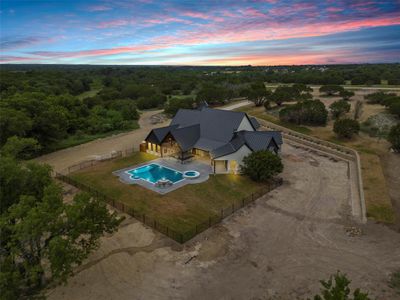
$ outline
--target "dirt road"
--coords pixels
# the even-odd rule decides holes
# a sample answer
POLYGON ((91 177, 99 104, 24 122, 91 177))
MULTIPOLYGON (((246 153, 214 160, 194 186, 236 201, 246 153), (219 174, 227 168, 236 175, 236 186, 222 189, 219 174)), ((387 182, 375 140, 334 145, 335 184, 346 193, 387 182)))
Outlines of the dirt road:
POLYGON ((339 270, 347 273, 352 280, 352 286, 368 290, 372 298, 383 299, 397 299, 398 295, 387 285, 389 274, 400 267, 400 234, 384 226, 371 223, 361 226, 363 235, 354 237, 347 236, 345 227, 352 224, 349 214, 349 186, 346 163, 329 159, 285 144, 283 148, 284 184, 273 192, 190 241, 183 247, 140 224, 132 218, 128 218, 116 234, 103 238, 100 249, 85 262, 66 286, 57 287, 48 294, 50 299, 255 299, 304 299, 319 291, 319 280, 339 270))
POLYGON ((162 112, 162 110, 155 110, 153 111, 147 111, 142 113, 139 122, 140 128, 129 132, 108 137, 73 147, 48 154, 40 157, 35 160, 49 164, 53 167, 55 171, 59 171, 71 165, 89 159, 95 155, 101 155, 108 154, 115 150, 122 150, 134 147, 138 148, 138 146, 148 133, 150 129, 157 127, 165 126, 169 123, 169 119, 163 123, 152 124, 151 119, 152 116, 162 112))

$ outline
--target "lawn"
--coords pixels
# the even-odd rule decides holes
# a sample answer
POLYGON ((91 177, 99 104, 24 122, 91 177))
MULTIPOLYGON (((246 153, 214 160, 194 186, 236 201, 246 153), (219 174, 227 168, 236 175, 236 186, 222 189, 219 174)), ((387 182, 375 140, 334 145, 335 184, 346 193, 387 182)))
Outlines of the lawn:
POLYGON ((387 152, 388 144, 383 140, 378 143, 376 139, 371 138, 365 134, 361 134, 349 140, 338 139, 332 130, 333 122, 329 121, 326 127, 299 126, 291 124, 285 124, 275 117, 266 113, 264 107, 258 108, 251 106, 245 106, 237 110, 243 111, 251 115, 290 129, 305 134, 355 149, 359 152, 361 163, 363 183, 367 212, 368 217, 380 222, 389 223, 394 223, 395 219, 394 212, 383 171, 379 155, 387 152))
POLYGON ((259 183, 255 183, 246 177, 238 175, 210 175, 210 177, 206 182, 198 184, 190 184, 164 195, 159 194, 137 185, 128 185, 119 181, 118 177, 113 175, 112 172, 126 167, 133 166, 140 163, 154 159, 155 157, 149 154, 143 153, 135 153, 131 156, 111 161, 101 163, 90 168, 79 171, 69 175, 74 179, 95 188, 101 192, 112 198, 117 199, 135 210, 136 212, 158 220, 162 224, 178 232, 185 232, 192 229, 197 224, 204 222, 210 217, 214 217, 219 216, 221 210, 261 189, 264 185, 259 183))

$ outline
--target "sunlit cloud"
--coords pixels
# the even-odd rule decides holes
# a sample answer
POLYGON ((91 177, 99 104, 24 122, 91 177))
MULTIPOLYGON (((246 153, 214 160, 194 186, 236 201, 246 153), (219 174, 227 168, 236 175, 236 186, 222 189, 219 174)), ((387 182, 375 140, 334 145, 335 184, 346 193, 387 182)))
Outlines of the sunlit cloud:
POLYGON ((50 5, 45 1, 39 0, 34 2, 3 2, 2 12, 16 11, 15 15, 3 12, 1 20, 1 62, 20 62, 103 63, 121 63, 192 64, 284 64, 359 62, 398 61, 400 46, 393 38, 399 36, 400 14, 400 1, 357 1, 313 1, 237 0, 206 1, 162 1, 94 0, 84 6, 61 0, 50 5), (352 34, 348 41, 338 44, 338 37, 352 34), (367 38, 358 44, 350 42, 362 35, 367 38), (374 33, 373 28, 381 28, 379 36, 374 33), (379 50, 371 45, 383 45, 379 50), (323 46, 318 42, 324 40, 323 46), (300 52, 298 47, 305 49, 300 52))

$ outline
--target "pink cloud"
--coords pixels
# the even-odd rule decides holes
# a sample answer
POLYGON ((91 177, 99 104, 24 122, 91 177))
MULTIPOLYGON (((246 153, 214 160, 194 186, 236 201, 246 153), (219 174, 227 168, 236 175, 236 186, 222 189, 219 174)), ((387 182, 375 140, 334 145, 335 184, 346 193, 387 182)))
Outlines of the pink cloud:
POLYGON ((85 10, 92 12, 98 12, 112 10, 112 8, 108 6, 104 5, 94 5, 87 7, 87 9, 85 10))
POLYGON ((99 28, 103 28, 102 29, 118 27, 125 26, 129 24, 130 24, 130 22, 124 19, 118 19, 114 20, 101 22, 95 27, 99 28))
POLYGON ((336 12, 340 12, 344 10, 343 8, 335 7, 328 7, 326 10, 326 11, 336 13, 336 12))

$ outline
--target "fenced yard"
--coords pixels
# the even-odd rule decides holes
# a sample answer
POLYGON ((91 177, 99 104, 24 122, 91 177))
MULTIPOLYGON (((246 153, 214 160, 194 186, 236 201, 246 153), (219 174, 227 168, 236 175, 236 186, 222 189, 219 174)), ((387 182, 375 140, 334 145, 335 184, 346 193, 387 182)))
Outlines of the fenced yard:
POLYGON ((95 197, 100 198, 119 210, 128 214, 180 243, 188 241, 199 233, 216 224, 239 209, 251 203, 264 194, 281 184, 281 180, 275 180, 268 183, 255 183, 246 177, 238 175, 213 175, 204 183, 187 185, 163 196, 137 185, 128 185, 121 182, 112 173, 113 171, 138 164, 156 158, 149 154, 135 152, 123 158, 121 153, 115 158, 107 161, 82 163, 70 169, 72 173, 57 174, 57 178, 90 193, 95 197))

